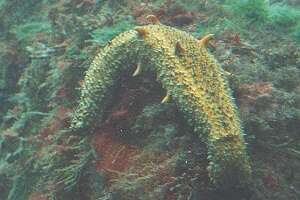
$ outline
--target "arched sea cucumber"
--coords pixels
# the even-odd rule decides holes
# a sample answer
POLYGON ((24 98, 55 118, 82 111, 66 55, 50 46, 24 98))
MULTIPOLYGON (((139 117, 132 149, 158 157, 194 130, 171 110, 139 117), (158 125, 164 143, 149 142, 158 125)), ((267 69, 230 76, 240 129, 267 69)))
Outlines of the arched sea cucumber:
POLYGON ((240 122, 235 105, 222 68, 204 47, 211 36, 211 34, 199 40, 187 33, 174 28, 163 25, 153 16, 149 16, 150 25, 136 27, 135 29, 122 33, 111 41, 94 59, 86 74, 81 93, 79 104, 74 114, 71 125, 71 130, 83 132, 89 129, 94 122, 102 118, 105 107, 111 98, 111 94, 117 82, 125 71, 137 66, 133 76, 137 75, 146 68, 156 73, 158 80, 166 91, 166 96, 161 102, 167 102, 171 97, 199 137, 206 142, 208 149, 208 158, 209 164, 207 168, 211 184, 217 188, 239 187, 248 183, 251 176, 251 169, 247 154, 240 122))

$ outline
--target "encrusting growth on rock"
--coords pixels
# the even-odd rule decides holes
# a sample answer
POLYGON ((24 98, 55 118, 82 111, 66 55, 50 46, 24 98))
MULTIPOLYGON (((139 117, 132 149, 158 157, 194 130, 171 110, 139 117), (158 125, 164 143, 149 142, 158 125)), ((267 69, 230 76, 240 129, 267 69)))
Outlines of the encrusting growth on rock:
POLYGON ((103 121, 105 109, 112 97, 112 91, 125 72, 138 63, 137 69, 134 75, 139 75, 141 66, 149 72, 156 72, 157 78, 167 92, 167 96, 163 101, 167 101, 170 96, 194 131, 207 145, 208 151, 208 172, 212 185, 217 188, 239 187, 249 183, 251 170, 247 154, 240 122, 235 104, 232 99, 230 90, 226 81, 223 69, 207 51, 205 45, 212 35, 207 36, 200 40, 199 46, 199 40, 187 33, 171 27, 156 23, 150 25, 138 27, 133 30, 122 33, 118 36, 95 57, 86 75, 81 93, 81 98, 72 120, 71 129, 76 132, 85 133, 98 121, 103 121))

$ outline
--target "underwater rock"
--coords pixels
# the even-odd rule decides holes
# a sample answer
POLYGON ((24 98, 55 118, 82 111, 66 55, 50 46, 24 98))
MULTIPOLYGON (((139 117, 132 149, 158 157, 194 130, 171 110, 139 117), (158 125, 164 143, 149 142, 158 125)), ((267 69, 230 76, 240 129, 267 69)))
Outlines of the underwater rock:
POLYGON ((195 15, 194 14, 190 12, 186 12, 186 13, 179 14, 171 17, 170 21, 175 25, 180 26, 182 26, 190 24, 194 21, 195 17, 195 15))

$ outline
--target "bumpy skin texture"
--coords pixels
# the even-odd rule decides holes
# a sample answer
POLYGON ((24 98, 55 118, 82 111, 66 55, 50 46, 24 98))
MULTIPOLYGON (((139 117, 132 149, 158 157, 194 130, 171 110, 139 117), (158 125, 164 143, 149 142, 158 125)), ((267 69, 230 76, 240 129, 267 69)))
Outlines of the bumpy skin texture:
POLYGON ((158 80, 166 90, 178 107, 182 112, 190 125, 194 127, 194 131, 203 140, 207 143, 208 149, 208 171, 211 182, 214 186, 219 188, 238 187, 243 185, 249 181, 251 170, 246 152, 240 123, 236 109, 230 94, 231 92, 226 82, 222 68, 220 66, 199 41, 190 35, 182 31, 166 26, 159 24, 139 27, 135 30, 132 30, 121 34, 111 41, 95 58, 87 72, 82 90, 81 99, 73 118, 71 128, 75 131, 86 131, 94 122, 102 119, 104 114, 104 109, 111 98, 111 94, 121 76, 127 71, 132 69, 137 63, 141 64, 143 70, 146 68, 155 72, 158 80))

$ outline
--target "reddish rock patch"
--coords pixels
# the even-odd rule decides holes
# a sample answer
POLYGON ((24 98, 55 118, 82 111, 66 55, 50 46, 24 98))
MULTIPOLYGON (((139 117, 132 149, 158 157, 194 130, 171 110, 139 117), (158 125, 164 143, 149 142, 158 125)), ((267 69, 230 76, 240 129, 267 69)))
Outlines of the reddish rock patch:
MULTIPOLYGON (((142 84, 137 80, 131 80, 123 82, 125 83, 118 89, 114 104, 114 105, 107 109, 107 114, 105 122, 101 126, 95 133, 94 137, 92 138, 91 143, 99 158, 95 160, 96 170, 105 174, 108 185, 115 184, 117 180, 128 173, 135 173, 137 178, 145 176, 146 174, 152 177, 154 183, 164 186, 169 189, 174 181, 174 180, 165 161, 171 156, 167 152, 160 155, 155 155, 149 152, 149 158, 142 147, 137 147, 122 140, 122 137, 117 137, 116 135, 126 133, 135 120, 138 114, 140 114, 147 103, 159 101, 162 95, 161 89, 156 86, 152 88, 142 84)), ((169 200, 175 199, 174 193, 168 190, 166 194, 166 199, 169 200)), ((150 190, 154 188, 156 186, 152 185, 150 190)))
POLYGON ((60 106, 56 112, 53 118, 49 123, 47 127, 43 128, 40 133, 40 136, 44 138, 48 137, 51 134, 53 134, 57 131, 63 128, 64 127, 66 127, 68 119, 69 119, 70 114, 72 111, 72 110, 63 106, 60 106))
POLYGON ((274 189, 279 187, 279 183, 277 179, 272 176, 271 174, 267 174, 269 175, 266 175, 262 178, 264 185, 270 188, 274 189))
POLYGON ((33 193, 29 196, 28 200, 48 200, 48 198, 47 198, 43 195, 39 193, 33 193))
POLYGON ((273 88, 271 84, 267 82, 259 82, 261 83, 245 84, 241 85, 240 87, 244 92, 242 96, 251 99, 255 100, 258 96, 268 94, 271 92, 272 92, 273 88))
MULTIPOLYGON (((238 101, 240 109, 243 113, 249 113, 250 111, 256 104, 259 99, 268 98, 270 98, 274 88, 273 87, 270 83, 266 82, 259 82, 261 83, 245 84, 241 85, 239 89, 238 96, 238 101)), ((273 105, 268 105, 271 106, 273 105)))
POLYGON ((107 130, 101 134, 97 134, 92 140, 92 144, 97 153, 100 157, 99 160, 96 160, 96 167, 98 171, 105 172, 108 176, 108 180, 115 178, 118 173, 126 171, 131 166, 134 164, 133 157, 141 151, 137 147, 128 144, 113 137, 111 133, 107 130))

